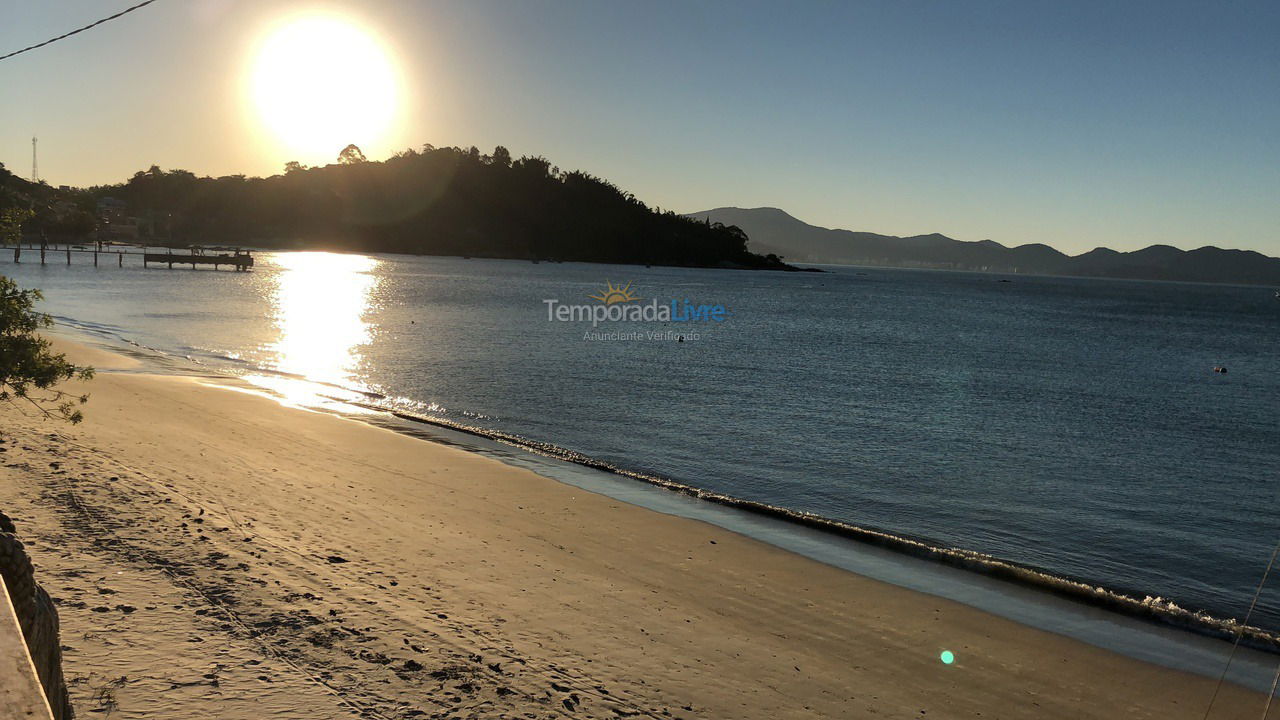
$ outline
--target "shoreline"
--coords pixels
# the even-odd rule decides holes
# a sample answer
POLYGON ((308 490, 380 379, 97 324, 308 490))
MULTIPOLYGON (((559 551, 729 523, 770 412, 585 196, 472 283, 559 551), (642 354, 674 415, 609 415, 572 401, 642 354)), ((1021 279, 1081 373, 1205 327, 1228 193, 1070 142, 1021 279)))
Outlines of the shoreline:
MULTIPOLYGON (((260 717, 273 707, 287 716, 331 717, 361 708, 376 717, 519 715, 593 717, 841 717, 853 714, 1031 717, 1201 717, 1213 680, 1144 663, 945 600, 859 576, 708 524, 627 505, 470 452, 184 378, 109 371, 110 353, 80 348, 80 360, 100 367, 85 424, 71 428, 5 414, 6 427, 20 442, 1 457, 0 499, 18 522, 61 607, 73 697, 82 705, 103 688, 103 672, 130 670, 116 690, 121 717, 189 716, 212 701, 222 717, 260 717), (938 662, 942 648, 956 651, 955 665, 938 662), (162 703, 169 711, 142 712, 145 703, 162 703)), ((1215 716, 1247 715, 1266 698, 1229 684, 1215 706, 1215 716)))
MULTIPOLYGON (((1229 625, 1210 616, 1209 620, 1224 627, 1217 633, 1175 622, 1177 617, 1153 618, 1150 613, 1116 611, 1107 600, 1118 596, 1113 591, 1080 583, 1078 592, 1057 592, 1043 583, 1010 579, 963 562, 941 562, 924 552, 916 553, 829 529, 819 516, 815 524, 799 523, 723 502, 704 503, 699 491, 685 492, 637 479, 628 471, 601 469, 477 432, 416 418, 409 421, 371 405, 377 414, 346 414, 331 408, 310 408, 430 441, 463 448, 589 492, 602 494, 644 509, 711 524, 844 571, 911 591, 952 600, 1025 626, 1061 635, 1126 657, 1215 679, 1231 651, 1233 636, 1228 634, 1229 625), (565 471, 577 467, 585 472, 565 471)), ((1256 647, 1242 639, 1226 679, 1261 692, 1271 687, 1275 655, 1265 637, 1256 647)), ((1128 596, 1119 596, 1132 603, 1151 606, 1128 596)), ((1047 573, 1049 580, 1076 583, 1047 573)), ((331 398, 344 406, 353 403, 331 398)), ((268 390, 267 396, 281 399, 268 390)))
POLYGON ((1223 619, 1202 611, 1185 610, 1171 601, 1149 596, 1144 600, 1122 591, 1112 589, 1085 579, 1056 574, 1048 570, 1015 562, 977 551, 943 545, 929 540, 873 527, 861 526, 819 515, 703 489, 660 475, 632 470, 548 443, 533 441, 516 435, 355 401, 327 398, 336 402, 390 415, 401 420, 433 426, 512 446, 521 450, 642 482, 661 489, 746 512, 849 539, 901 554, 988 576, 1133 618, 1219 640, 1233 643, 1240 632, 1239 646, 1280 655, 1280 635, 1252 625, 1243 625, 1231 618, 1223 619))
MULTIPOLYGON (((824 516, 708 490, 655 473, 635 470, 549 443, 498 430, 494 430, 372 402, 390 399, 379 393, 323 383, 262 368, 253 368, 254 374, 347 393, 352 396, 345 398, 313 392, 318 399, 337 404, 340 408, 308 407, 312 409, 363 420, 369 419, 341 411, 344 406, 391 416, 406 423, 425 425, 480 438, 562 462, 582 466, 672 492, 768 518, 797 527, 809 528, 903 555, 979 574, 1166 628, 1234 644, 1240 631, 1239 646, 1270 654, 1280 654, 1280 633, 1241 623, 1235 618, 1219 616, 1205 610, 1188 610, 1172 599, 1142 594, 1140 590, 1117 589, 1085 578, 1062 574, 985 553, 872 526, 864 526, 824 516)), ((204 365, 196 360, 141 345, 94 328, 80 326, 68 318, 59 318, 59 326, 72 329, 67 338, 77 343, 76 335, 93 336, 95 341, 127 342, 161 356, 204 365)), ((279 388, 248 381, 254 388, 282 401, 279 388)), ((395 424, 370 421, 377 426, 397 430, 395 424)), ((232 374, 227 377, 245 382, 245 377, 232 374)))

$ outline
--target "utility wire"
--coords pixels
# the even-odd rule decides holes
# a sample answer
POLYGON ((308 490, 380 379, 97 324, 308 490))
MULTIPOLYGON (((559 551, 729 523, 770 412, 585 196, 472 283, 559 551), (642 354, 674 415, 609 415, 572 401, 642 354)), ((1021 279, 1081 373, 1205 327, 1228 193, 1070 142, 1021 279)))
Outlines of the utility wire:
POLYGON ((1280 666, 1278 666, 1276 674, 1268 694, 1267 701, 1263 713, 1262 720, 1266 720, 1269 715, 1273 700, 1276 694, 1277 686, 1280 685, 1280 666))
POLYGON ((146 0, 108 17, 37 44, 0 56, 0 62, 15 56, 50 44, 64 39, 115 19, 155 2, 157 0, 146 0))
MULTIPOLYGON (((1280 542, 1278 542, 1265 569, 1243 621, 1241 622, 1224 668, 1219 678, 1204 715, 1204 720, 1208 720, 1213 706, 1224 683, 1246 627, 1253 613, 1266 582, 1280 552, 1280 542)), ((1280 679, 1280 668, 1276 677, 1280 679)), ((1273 684, 1272 693, 1274 693, 1275 686, 1273 684)), ((1268 700, 1268 710, 1270 706, 1270 700, 1268 700)))

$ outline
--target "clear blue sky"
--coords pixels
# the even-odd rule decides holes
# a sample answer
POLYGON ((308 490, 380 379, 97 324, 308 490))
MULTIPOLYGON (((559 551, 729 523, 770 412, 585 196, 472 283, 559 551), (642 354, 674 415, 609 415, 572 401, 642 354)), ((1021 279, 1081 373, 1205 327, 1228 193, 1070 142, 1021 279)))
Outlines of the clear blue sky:
MULTIPOLYGON (((425 143, 491 148, 497 144, 606 177, 653 205, 685 212, 723 205, 780 207, 813 224, 896 234, 942 232, 960 239, 1047 243, 1073 253, 1104 245, 1130 250, 1161 241, 1188 249, 1208 244, 1280 252, 1280 2, 914 2, 842 3, 646 2, 295 2, 288 0, 164 0, 100 28, 0 64, 0 162, 24 176, 30 172, 30 136, 40 135, 41 175, 54 185, 116 182, 153 163, 207 174, 278 173, 289 151, 263 141, 246 106, 245 79, 255 43, 281 17, 316 11, 349 16, 383 43, 402 74, 402 111, 390 133, 364 147, 372 159, 425 143)), ((131 0, 63 0, 47 4, 3 0, 0 53, 38 41, 130 5, 131 0)))

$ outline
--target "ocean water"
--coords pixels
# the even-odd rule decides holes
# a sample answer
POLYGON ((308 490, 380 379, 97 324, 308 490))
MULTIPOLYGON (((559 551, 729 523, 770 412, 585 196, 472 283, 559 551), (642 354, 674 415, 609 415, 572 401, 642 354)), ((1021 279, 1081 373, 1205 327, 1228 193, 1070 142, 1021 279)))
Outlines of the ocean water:
MULTIPOLYGON (((45 292, 44 310, 81 329, 182 356, 215 370, 235 372, 302 405, 336 397, 520 438, 604 466, 950 548, 961 548, 1145 600, 1152 597, 1219 618, 1243 618, 1280 531, 1280 303, 1271 288, 828 267, 826 273, 780 273, 292 252, 260 255, 253 273, 105 267, 0 263, 0 272, 45 292), (625 321, 592 323, 549 321, 546 300, 592 305, 608 284, 629 287, 639 304, 722 305, 722 322, 625 321)), ((1280 632, 1280 578, 1267 587, 1250 624, 1280 632)))

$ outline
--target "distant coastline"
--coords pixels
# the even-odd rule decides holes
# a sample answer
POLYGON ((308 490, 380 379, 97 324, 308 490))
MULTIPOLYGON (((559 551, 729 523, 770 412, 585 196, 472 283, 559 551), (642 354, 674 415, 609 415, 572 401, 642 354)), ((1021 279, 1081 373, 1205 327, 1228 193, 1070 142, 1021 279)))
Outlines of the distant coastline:
POLYGON ((792 263, 838 264, 1043 275, 1264 285, 1280 285, 1280 259, 1252 251, 1226 249, 1210 246, 1186 251, 1166 245, 1155 245, 1132 252, 1121 252, 1103 247, 1072 257, 1044 244, 1034 243, 1011 247, 989 240, 963 242, 938 233, 906 237, 819 227, 804 222, 779 209, 724 207, 687 214, 692 219, 740 227, 750 238, 749 250, 773 254, 792 263))

